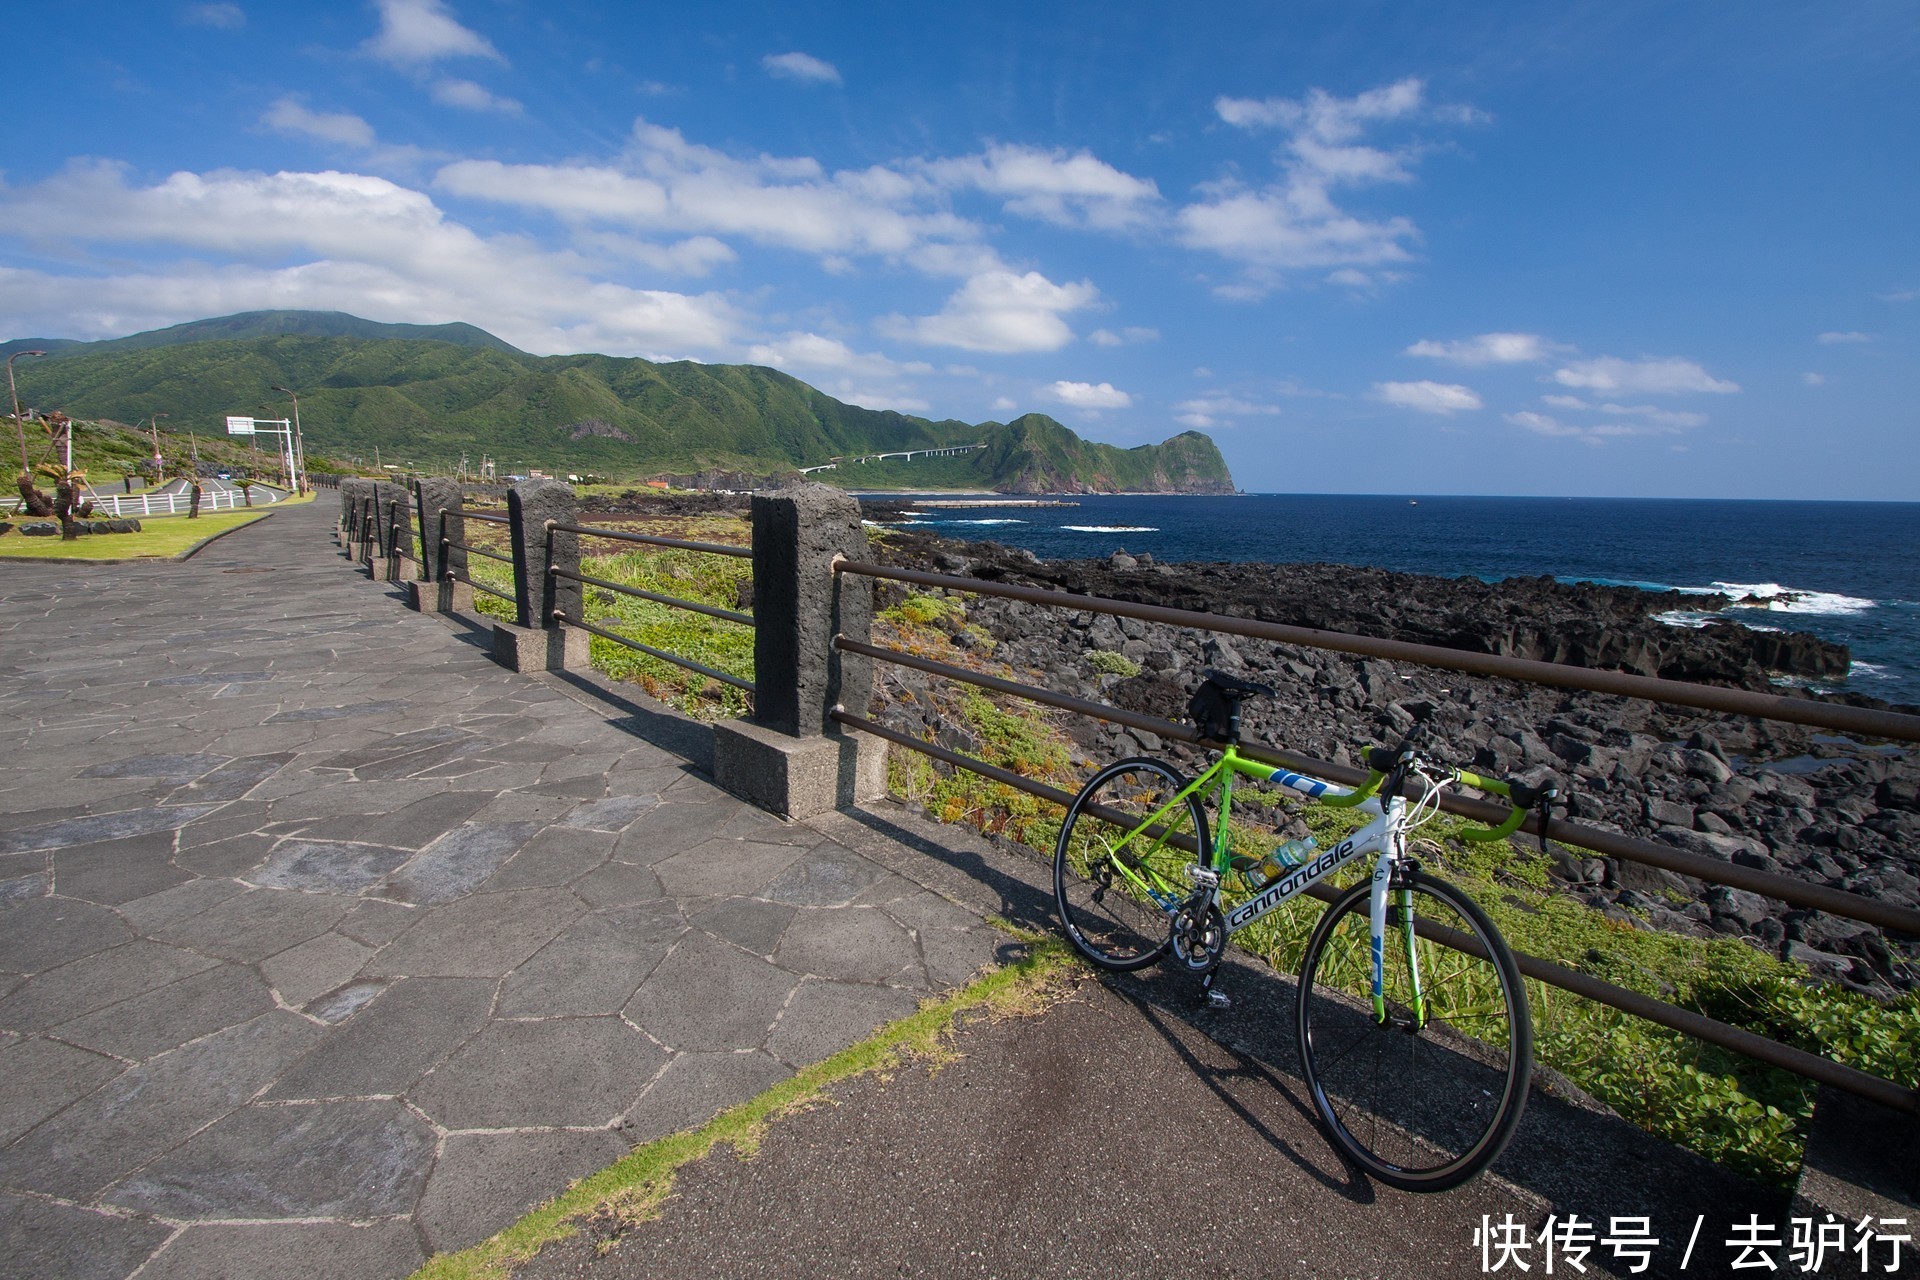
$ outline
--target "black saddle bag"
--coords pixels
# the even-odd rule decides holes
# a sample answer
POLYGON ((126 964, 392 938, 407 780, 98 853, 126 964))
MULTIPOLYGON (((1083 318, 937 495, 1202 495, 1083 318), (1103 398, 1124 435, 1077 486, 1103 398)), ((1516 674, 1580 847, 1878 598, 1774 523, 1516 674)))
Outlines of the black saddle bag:
POLYGON ((1232 737, 1235 701, 1210 680, 1202 683, 1189 702, 1187 714, 1205 738, 1226 742, 1232 737))

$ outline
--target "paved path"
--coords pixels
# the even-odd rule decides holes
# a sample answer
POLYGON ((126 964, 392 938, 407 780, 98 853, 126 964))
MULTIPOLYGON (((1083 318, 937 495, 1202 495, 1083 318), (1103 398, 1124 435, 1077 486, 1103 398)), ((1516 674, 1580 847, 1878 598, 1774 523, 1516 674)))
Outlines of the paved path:
POLYGON ((854 1040, 988 963, 1005 937, 924 884, 950 869, 892 839, 849 828, 868 853, 735 802, 661 745, 686 726, 642 705, 614 706, 552 678, 511 675, 488 660, 477 634, 410 611, 332 551, 328 502, 280 509, 179 565, 0 565, 0 1076, 0 1276, 399 1276, 432 1252, 469 1245, 634 1144, 695 1122, 854 1040))

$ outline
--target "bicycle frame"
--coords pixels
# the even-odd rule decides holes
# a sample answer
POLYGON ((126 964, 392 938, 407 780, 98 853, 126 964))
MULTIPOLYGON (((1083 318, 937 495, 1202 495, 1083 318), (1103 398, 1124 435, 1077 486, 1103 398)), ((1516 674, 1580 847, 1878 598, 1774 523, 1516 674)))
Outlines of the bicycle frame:
MULTIPOLYGON (((1375 820, 1308 862, 1283 873, 1252 898, 1224 915, 1228 935, 1240 931, 1288 902, 1357 857, 1376 854, 1370 894, 1371 1000, 1376 1021, 1387 1019, 1384 995, 1384 945, 1393 868, 1405 855, 1404 824, 1406 801, 1396 794, 1383 805, 1374 794, 1381 779, 1376 774, 1361 788, 1352 789, 1245 758, 1230 743, 1216 762, 1158 810, 1130 830, 1115 847, 1116 853, 1192 797, 1218 788, 1218 815, 1212 850, 1204 851, 1215 880, 1208 891, 1208 905, 1217 906, 1221 878, 1229 869, 1231 791, 1236 774, 1256 781, 1277 783, 1313 802, 1375 814, 1375 820)), ((1403 929, 1416 1026, 1425 1025, 1426 1012, 1412 928, 1410 892, 1402 889, 1403 929)), ((1166 910, 1164 898, 1120 859, 1115 866, 1166 910)))

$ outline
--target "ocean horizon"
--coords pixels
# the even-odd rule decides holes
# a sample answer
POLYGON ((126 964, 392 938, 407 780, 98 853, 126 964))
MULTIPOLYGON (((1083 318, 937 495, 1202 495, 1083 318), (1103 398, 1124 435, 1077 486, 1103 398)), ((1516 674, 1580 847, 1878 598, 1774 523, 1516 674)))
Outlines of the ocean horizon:
MULTIPOLYGON (((1243 494, 1229 495, 967 495, 974 500, 1016 503, 1044 496, 1077 505, 932 510, 911 523, 943 536, 1023 547, 1046 559, 1098 558, 1122 551, 1170 562, 1335 563, 1493 582, 1514 577, 1548 577, 1702 596, 1718 591, 1737 600, 1717 614, 1679 602, 1661 618, 1675 626, 1696 626, 1717 615, 1760 629, 1805 631, 1850 646, 1853 666, 1846 680, 1817 686, 1920 705, 1920 502, 1874 500, 1525 497, 1401 494, 1243 494)), ((953 492, 885 495, 954 499, 953 492)))

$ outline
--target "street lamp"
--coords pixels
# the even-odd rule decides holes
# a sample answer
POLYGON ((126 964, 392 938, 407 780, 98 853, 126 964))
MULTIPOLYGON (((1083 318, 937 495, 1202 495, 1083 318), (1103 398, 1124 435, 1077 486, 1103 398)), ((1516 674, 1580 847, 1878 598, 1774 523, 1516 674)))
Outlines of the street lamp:
POLYGON ((297 395, 289 387, 273 386, 269 389, 288 394, 292 401, 294 414, 294 436, 290 446, 297 468, 297 492, 303 494, 307 491, 304 461, 304 448, 300 425, 300 419, 297 395))
POLYGON ((21 452, 21 473, 31 475, 28 449, 20 407, 14 381, 13 362, 21 356, 43 356, 47 353, 43 350, 25 350, 15 352, 8 356, 6 366, 14 420, 18 429, 21 452))

